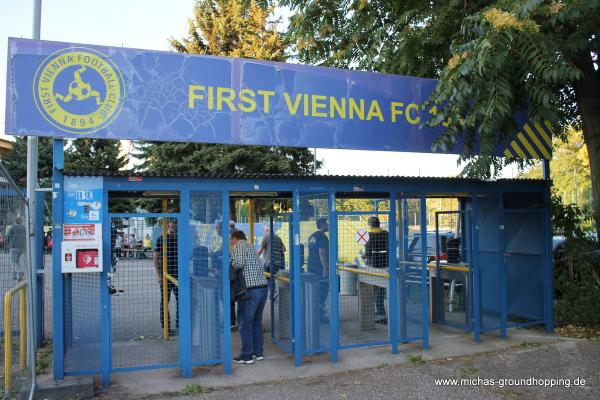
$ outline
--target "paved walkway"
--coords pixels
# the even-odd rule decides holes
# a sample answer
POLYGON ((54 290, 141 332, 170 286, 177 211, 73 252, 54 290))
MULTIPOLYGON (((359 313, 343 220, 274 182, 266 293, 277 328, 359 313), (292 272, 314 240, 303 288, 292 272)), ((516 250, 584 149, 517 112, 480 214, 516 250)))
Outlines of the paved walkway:
MULTIPOLYGON (((597 366, 600 356, 600 343, 580 340, 561 341, 551 343, 530 342, 519 347, 471 356, 455 357, 425 363, 420 365, 408 364, 385 366, 324 376, 218 389, 205 394, 163 396, 175 399, 312 399, 468 399, 600 399, 600 373, 597 366), (570 379, 570 387, 559 385, 553 387, 516 385, 505 381, 486 386, 482 384, 484 379, 517 379, 530 377, 553 379, 570 379), (436 385, 436 380, 453 379, 473 382, 477 385, 464 384, 459 386, 436 385), (578 378, 584 378, 586 383, 576 386, 574 382, 578 378)), ((146 398, 164 397, 160 395, 146 398)))
POLYGON ((192 379, 183 379, 179 370, 172 369, 113 374, 113 385, 98 397, 105 399, 112 398, 135 399, 168 398, 191 398, 182 396, 186 388, 199 391, 203 388, 211 388, 211 393, 193 395, 209 398, 303 399, 318 398, 362 399, 367 398, 544 398, 600 398, 600 377, 597 367, 600 356, 600 343, 559 337, 531 329, 510 330, 508 340, 492 334, 484 335, 481 344, 474 343, 471 336, 449 328, 435 327, 432 331, 432 348, 424 351, 418 343, 402 345, 398 355, 391 354, 388 347, 349 350, 340 352, 340 361, 331 363, 327 354, 305 357, 303 367, 293 367, 293 357, 274 348, 266 352, 267 360, 250 365, 234 365, 234 374, 227 376, 223 375, 221 366, 196 368, 192 379), (587 382, 581 387, 560 387, 548 388, 517 386, 476 386, 444 387, 435 385, 435 378, 478 378, 571 378, 584 378, 587 382), (411 363, 412 356, 419 356, 427 362, 422 365, 411 363))

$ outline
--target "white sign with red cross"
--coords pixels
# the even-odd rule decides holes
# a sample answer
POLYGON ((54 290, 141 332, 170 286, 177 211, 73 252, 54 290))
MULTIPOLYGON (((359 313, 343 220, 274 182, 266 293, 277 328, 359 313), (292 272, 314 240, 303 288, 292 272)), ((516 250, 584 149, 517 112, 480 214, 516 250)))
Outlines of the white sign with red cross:
POLYGON ((359 245, 366 245, 369 239, 369 235, 368 231, 363 229, 356 232, 355 237, 356 240, 359 245))

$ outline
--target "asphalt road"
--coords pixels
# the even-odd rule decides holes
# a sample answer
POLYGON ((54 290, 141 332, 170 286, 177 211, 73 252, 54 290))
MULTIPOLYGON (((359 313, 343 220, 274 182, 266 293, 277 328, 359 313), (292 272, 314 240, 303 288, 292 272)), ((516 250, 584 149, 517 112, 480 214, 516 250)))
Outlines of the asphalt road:
MULTIPOLYGON (((329 399, 540 399, 600 399, 600 341, 574 340, 562 340, 549 344, 530 342, 504 351, 420 363, 412 363, 395 366, 382 365, 376 368, 333 375, 274 382, 266 384, 221 388, 202 394, 184 395, 180 393, 164 393, 142 398, 147 399, 165 398, 174 399, 329 399), (498 379, 525 379, 529 378, 570 379, 570 387, 559 385, 554 387, 539 385, 529 386, 512 384, 498 379), (468 384, 459 386, 436 385, 436 379, 454 379, 470 379, 475 385, 468 384), (494 385, 484 385, 483 379, 495 379, 494 385), (576 386, 574 381, 578 378, 586 379, 584 384, 576 386)), ((257 364, 243 367, 259 370, 257 364)), ((552 381, 545 381, 549 386, 552 381)))

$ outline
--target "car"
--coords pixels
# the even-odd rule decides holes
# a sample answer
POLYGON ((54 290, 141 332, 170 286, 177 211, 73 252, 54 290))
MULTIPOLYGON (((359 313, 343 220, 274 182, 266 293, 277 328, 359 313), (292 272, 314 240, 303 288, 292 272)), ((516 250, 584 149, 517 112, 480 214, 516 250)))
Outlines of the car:
MULTIPOLYGON (((409 233, 408 240, 409 245, 408 247, 409 261, 421 261, 421 233, 409 233)), ((449 231, 445 231, 438 234, 440 256, 440 261, 446 261, 448 258, 448 244, 452 243, 452 239, 461 239, 455 238, 454 232, 449 231)), ((436 253, 436 232, 427 232, 427 260, 428 262, 436 260, 438 256, 436 253)))

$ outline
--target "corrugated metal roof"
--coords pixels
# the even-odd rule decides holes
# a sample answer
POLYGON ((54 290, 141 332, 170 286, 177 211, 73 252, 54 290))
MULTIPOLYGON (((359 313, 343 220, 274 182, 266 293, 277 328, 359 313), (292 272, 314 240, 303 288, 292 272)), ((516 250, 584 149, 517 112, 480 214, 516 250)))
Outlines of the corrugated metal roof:
POLYGON ((125 171, 114 172, 102 171, 65 171, 63 175, 70 176, 92 176, 115 177, 146 177, 169 178, 187 178, 210 179, 245 179, 280 180, 284 179, 299 180, 386 180, 403 180, 414 179, 450 181, 475 182, 507 182, 511 181, 528 182, 540 182, 543 180, 537 179, 518 178, 510 179, 485 180, 473 178, 449 177, 411 176, 385 176, 381 175, 375 176, 370 175, 366 176, 354 175, 313 175, 279 174, 245 173, 200 173, 178 172, 169 173, 165 172, 161 173, 156 173, 125 171))

